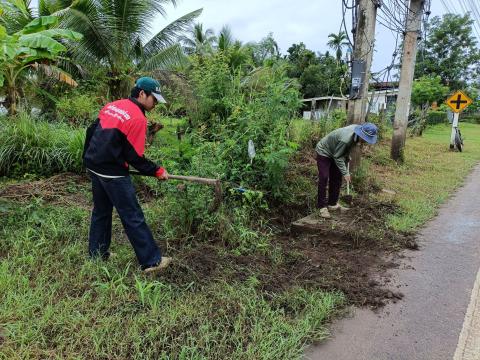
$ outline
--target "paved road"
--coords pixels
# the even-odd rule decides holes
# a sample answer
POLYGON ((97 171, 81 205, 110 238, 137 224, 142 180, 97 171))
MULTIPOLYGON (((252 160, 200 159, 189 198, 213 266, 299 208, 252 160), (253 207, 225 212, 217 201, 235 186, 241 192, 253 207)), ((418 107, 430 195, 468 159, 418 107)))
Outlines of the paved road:
POLYGON ((333 325, 332 338, 321 344, 310 348, 306 354, 306 359, 319 360, 453 360, 480 360, 480 274, 476 283, 480 263, 480 166, 477 166, 467 179, 465 185, 440 210, 439 215, 427 224, 420 234, 419 239, 421 251, 405 251, 406 258, 400 267, 392 272, 396 291, 401 291, 405 295, 404 299, 396 304, 390 304, 377 313, 364 309, 355 309, 352 317, 343 319, 333 325))

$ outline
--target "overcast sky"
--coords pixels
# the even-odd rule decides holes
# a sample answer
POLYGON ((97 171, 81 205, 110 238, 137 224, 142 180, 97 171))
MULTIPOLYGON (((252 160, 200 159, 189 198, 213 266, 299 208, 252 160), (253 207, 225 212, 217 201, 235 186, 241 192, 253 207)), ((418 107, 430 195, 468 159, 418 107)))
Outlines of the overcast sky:
MULTIPOLYGON (((324 52, 328 50, 327 44, 329 33, 338 33, 341 24, 342 14, 341 0, 242 0, 238 1, 226 0, 179 0, 176 8, 167 7, 168 19, 159 18, 154 26, 154 30, 159 30, 172 20, 197 9, 203 8, 202 15, 197 19, 206 27, 214 29, 216 34, 225 23, 230 26, 234 37, 244 42, 258 41, 272 32, 275 39, 279 45, 281 51, 284 55, 288 48, 294 43, 304 42, 308 48, 316 52, 324 52)), ((376 31, 377 44, 374 56, 373 71, 377 71, 390 64, 395 41, 394 37, 390 31, 377 24, 376 31)), ((439 0, 432 0, 432 16, 443 14, 445 11, 439 0)), ((350 32, 351 22, 350 17, 347 21, 347 27, 350 32)))
MULTIPOLYGON (((311 50, 324 53, 329 50, 326 44, 330 33, 338 33, 341 24, 342 14, 341 0, 218 0, 177 0, 177 7, 166 6, 167 18, 160 17, 155 21, 151 30, 152 36, 172 21, 192 11, 203 8, 203 12, 198 19, 206 28, 212 28, 217 34, 223 25, 229 25, 235 38, 244 42, 259 41, 271 32, 279 45, 282 54, 286 54, 287 50, 292 44, 302 42, 311 50)), ((395 39, 391 32, 377 23, 376 30, 376 43, 372 69, 373 73, 389 65, 395 45, 395 39)), ((431 0, 431 17, 444 14, 446 12, 440 0, 431 0)), ((451 9, 459 11, 462 7, 454 0, 453 0, 448 2, 451 9)), ((350 16, 347 20, 347 30, 351 28, 350 16)), ((37 6, 39 0, 32 0, 32 5, 37 6)))

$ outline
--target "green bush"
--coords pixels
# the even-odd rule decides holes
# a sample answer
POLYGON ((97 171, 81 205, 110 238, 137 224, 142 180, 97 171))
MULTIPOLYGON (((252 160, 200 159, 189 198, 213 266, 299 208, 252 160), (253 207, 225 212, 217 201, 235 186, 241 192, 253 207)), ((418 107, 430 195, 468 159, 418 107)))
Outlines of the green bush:
POLYGON ((444 111, 438 111, 430 110, 432 111, 428 111, 427 118, 427 124, 430 125, 438 124, 442 123, 446 123, 448 122, 447 113, 444 111))
POLYGON ((296 84, 286 77, 284 66, 274 64, 270 67, 263 67, 246 74, 239 70, 233 75, 229 67, 227 58, 220 52, 212 57, 194 60, 192 78, 198 109, 190 115, 196 128, 194 136, 197 146, 197 157, 205 160, 197 166, 192 167, 192 171, 205 173, 204 164, 208 164, 209 174, 254 190, 259 190, 271 197, 281 197, 284 186, 283 180, 290 156, 298 146, 290 140, 289 131, 290 122, 300 105, 300 95, 296 84), (252 162, 247 152, 249 139, 254 143, 256 155, 252 162))
POLYGON ((82 153, 85 134, 83 130, 72 130, 69 126, 62 124, 52 124, 45 121, 35 120, 25 113, 21 113, 15 118, 5 118, 0 120, 0 176, 20 177, 27 173, 42 176, 47 176, 58 172, 69 171, 80 172, 82 165, 82 153))
POLYGON ((96 117, 101 106, 100 106, 96 97, 88 94, 73 93, 63 97, 57 102, 56 107, 57 118, 76 126, 84 127, 89 125, 96 117))
POLYGON ((380 114, 376 114, 370 113, 367 120, 366 121, 370 122, 376 125, 378 129, 378 139, 380 140, 384 139, 386 135, 389 128, 391 128, 390 121, 387 113, 383 114, 385 115, 380 114))
POLYGON ((476 124, 480 124, 480 113, 468 113, 466 114, 462 114, 460 120, 466 122, 476 124))
POLYGON ((325 135, 338 128, 346 126, 346 112, 340 109, 336 109, 330 113, 327 117, 323 118, 319 121, 312 121, 301 119, 296 120, 295 127, 295 140, 299 143, 301 148, 314 149, 316 145, 325 135))
POLYGON ((241 255, 254 251, 268 251, 271 247, 269 242, 270 234, 261 219, 271 199, 283 199, 286 193, 285 177, 290 158, 298 146, 290 134, 290 123, 300 104, 298 90, 295 83, 285 77, 284 67, 273 64, 250 73, 245 73, 240 69, 232 73, 227 57, 220 53, 208 58, 194 59, 190 75, 193 92, 197 98, 191 101, 196 106, 185 106, 188 111, 188 121, 181 123, 186 132, 179 142, 171 132, 174 125, 166 123, 170 128, 170 133, 160 133, 153 146, 147 150, 147 156, 153 159, 160 159, 170 173, 184 174, 221 179, 224 189, 224 200, 221 209, 212 214, 208 209, 214 198, 214 192, 211 187, 192 184, 180 184, 173 182, 162 183, 159 190, 160 212, 152 217, 163 221, 158 226, 159 236, 188 242, 193 237, 205 241, 223 241, 227 250, 241 255), (254 143, 256 154, 252 161, 248 154, 249 139, 254 143))

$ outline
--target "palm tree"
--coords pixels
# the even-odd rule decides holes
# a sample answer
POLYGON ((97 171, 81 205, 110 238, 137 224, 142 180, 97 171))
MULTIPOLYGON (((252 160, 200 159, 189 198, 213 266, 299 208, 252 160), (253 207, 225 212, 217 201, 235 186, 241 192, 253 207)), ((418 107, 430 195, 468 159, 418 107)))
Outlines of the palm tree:
POLYGON ((219 33, 216 47, 218 51, 223 53, 227 57, 230 69, 233 71, 237 70, 239 68, 247 66, 253 62, 253 52, 251 44, 244 45, 240 40, 235 39, 229 26, 228 25, 224 25, 219 33))
POLYGON ((344 46, 348 46, 350 44, 344 40, 348 40, 347 34, 343 31, 338 33, 338 35, 332 33, 327 36, 332 40, 329 40, 327 44, 330 48, 336 52, 336 56, 337 66, 341 61, 341 60, 343 52, 342 50, 344 46))
POLYGON ((183 48, 185 52, 189 55, 196 54, 201 56, 211 52, 213 45, 217 39, 212 29, 208 28, 203 31, 203 25, 200 23, 196 23, 188 30, 187 35, 180 36, 179 39, 183 44, 183 48))
POLYGON ((7 0, 0 2, 0 24, 4 26, 8 34, 12 34, 20 31, 31 21, 35 18, 32 10, 30 6, 30 0, 12 1, 7 0))
POLYGON ((120 98, 126 96, 133 84, 134 78, 144 73, 168 67, 183 62, 184 56, 181 47, 177 42, 178 36, 190 26, 193 20, 201 14, 202 9, 191 12, 175 20, 152 36, 151 31, 156 18, 160 15, 165 17, 166 13, 164 6, 169 3, 176 5, 176 0, 39 0, 39 10, 54 12, 62 16, 61 26, 75 30, 85 36, 78 46, 71 50, 74 58, 80 63, 98 67, 106 67, 108 71, 108 82, 111 98, 120 98))
POLYGON ((270 59, 280 59, 280 53, 278 45, 274 38, 272 33, 269 33, 267 37, 263 38, 260 42, 247 44, 251 47, 254 62, 257 66, 261 66, 265 60, 270 59))
POLYGON ((220 31, 218 36, 217 47, 220 51, 225 51, 232 47, 236 42, 238 43, 239 42, 234 40, 233 35, 229 26, 228 25, 224 25, 220 31))

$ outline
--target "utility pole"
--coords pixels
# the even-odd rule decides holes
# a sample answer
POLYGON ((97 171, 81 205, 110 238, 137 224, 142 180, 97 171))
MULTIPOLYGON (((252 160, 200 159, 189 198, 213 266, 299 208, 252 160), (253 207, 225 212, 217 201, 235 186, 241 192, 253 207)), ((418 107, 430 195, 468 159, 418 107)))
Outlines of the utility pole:
POLYGON ((408 119, 414 74, 417 50, 417 43, 420 38, 421 24, 424 2, 424 0, 410 0, 410 4, 407 19, 403 47, 402 61, 398 97, 396 103, 396 109, 393 127, 393 134, 391 148, 391 158, 398 162, 404 162, 403 152, 405 144, 408 119))
MULTIPOLYGON (((377 9, 381 4, 381 0, 356 0, 357 16, 356 30, 354 34, 354 44, 352 66, 352 81, 348 106, 347 123, 352 124, 361 124, 365 122, 370 72, 373 55, 377 9)), ((351 152, 351 158, 350 169, 355 170, 360 165, 361 149, 357 145, 351 152)))

